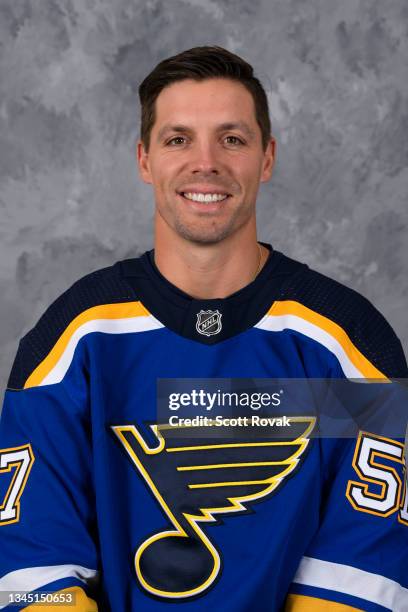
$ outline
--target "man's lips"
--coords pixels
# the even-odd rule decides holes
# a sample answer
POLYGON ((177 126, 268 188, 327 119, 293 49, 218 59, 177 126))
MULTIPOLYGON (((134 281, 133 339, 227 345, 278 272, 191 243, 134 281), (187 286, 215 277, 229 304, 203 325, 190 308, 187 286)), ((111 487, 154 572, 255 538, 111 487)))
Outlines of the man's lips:
POLYGON ((213 185, 200 186, 202 185, 190 185, 177 190, 177 194, 189 201, 201 203, 218 203, 227 199, 231 194, 224 188, 213 185))
POLYGON ((183 201, 191 205, 197 205, 203 207, 218 207, 223 204, 230 199, 231 195, 229 194, 222 194, 218 192, 178 192, 177 195, 181 197, 183 201), (213 195, 222 196, 217 198, 211 199, 206 199, 204 198, 209 195, 213 195), (190 197, 194 194, 195 197, 190 197), (201 194, 201 197, 198 195, 201 194))
POLYGON ((185 188, 178 190, 177 191, 178 194, 182 194, 189 193, 197 194, 201 193, 205 194, 209 194, 231 195, 228 191, 225 190, 225 189, 213 187, 215 188, 185 188))
POLYGON ((220 185, 202 184, 193 184, 184 186, 176 190, 179 195, 189 193, 197 194, 201 193, 205 195, 210 194, 231 195, 231 193, 224 187, 220 185))
MULTIPOLYGON (((185 204, 187 204, 189 208, 194 209, 201 212, 215 212, 220 211, 222 207, 224 207, 227 201, 231 198, 231 194, 225 194, 225 198, 218 200, 212 200, 208 201, 191 199, 187 197, 185 197, 184 192, 177 192, 177 194, 185 204)), ((218 192, 206 192, 212 194, 218 192)), ((206 193, 204 192, 195 192, 198 193, 206 193)), ((188 193, 195 193, 193 192, 185 192, 188 193)))

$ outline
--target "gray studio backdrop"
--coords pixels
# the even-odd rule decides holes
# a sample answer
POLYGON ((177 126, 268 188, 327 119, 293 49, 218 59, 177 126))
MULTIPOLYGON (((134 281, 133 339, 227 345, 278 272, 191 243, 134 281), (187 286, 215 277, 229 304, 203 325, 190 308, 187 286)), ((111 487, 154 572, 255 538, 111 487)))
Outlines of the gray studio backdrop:
POLYGON ((272 182, 262 187, 259 199, 258 218, 261 239, 365 294, 388 319, 407 348, 408 268, 408 108, 407 49, 408 5, 406 0, 206 0, 1 0, 0 7, 0 213, 0 383, 4 386, 20 337, 30 329, 47 306, 80 276, 123 258, 134 256, 151 247, 153 204, 150 188, 139 181, 135 160, 135 146, 139 125, 137 85, 159 60, 184 49, 201 44, 219 44, 243 56, 254 65, 267 90, 277 144, 277 162, 272 182))

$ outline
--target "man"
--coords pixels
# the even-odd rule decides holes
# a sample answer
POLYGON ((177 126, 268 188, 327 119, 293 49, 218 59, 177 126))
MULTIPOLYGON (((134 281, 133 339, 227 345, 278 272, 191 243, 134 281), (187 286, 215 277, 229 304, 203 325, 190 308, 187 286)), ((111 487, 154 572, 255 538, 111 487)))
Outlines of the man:
MULTIPOLYGON (((180 603, 184 610, 281 611, 407 610, 408 511, 402 484, 402 443, 362 431, 357 440, 311 439, 312 419, 298 419, 281 439, 238 436, 206 439, 171 437, 156 411, 156 401, 166 394, 160 384, 193 379, 327 379, 407 377, 407 367, 400 342, 382 316, 360 295, 257 241, 255 207, 259 183, 270 180, 275 156, 265 93, 246 61, 220 47, 197 47, 161 62, 141 84, 142 128, 137 151, 141 177, 153 186, 155 199, 155 248, 136 259, 129 259, 84 277, 58 299, 21 342, 6 392, 0 434, 3 501, 1 507, 0 591, 77 597, 67 610, 162 611, 180 603)), ((20 599, 20 608, 31 609, 31 601, 20 599)), ((183 399, 184 394, 172 393, 168 397, 183 399)))

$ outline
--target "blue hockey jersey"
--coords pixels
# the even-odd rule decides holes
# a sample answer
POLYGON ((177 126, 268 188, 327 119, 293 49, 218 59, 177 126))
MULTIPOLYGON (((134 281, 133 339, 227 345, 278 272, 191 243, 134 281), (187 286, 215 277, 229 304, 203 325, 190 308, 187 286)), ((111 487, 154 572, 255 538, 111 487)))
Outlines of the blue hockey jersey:
POLYGON ((408 610, 408 514, 402 441, 362 430, 354 439, 312 438, 313 418, 298 419, 288 435, 278 439, 246 437, 245 427, 236 439, 172 437, 157 419, 158 380, 217 379, 376 379, 407 378, 407 367, 401 344, 386 321, 364 297, 266 245, 271 252, 267 262, 255 281, 225 299, 196 300, 167 281, 154 264, 154 250, 98 271, 78 281, 54 303, 20 343, 6 392, 0 427, 0 610, 41 609, 59 598, 59 610, 163 612, 179 604, 184 612, 212 609, 227 612, 362 610, 403 612, 408 610))

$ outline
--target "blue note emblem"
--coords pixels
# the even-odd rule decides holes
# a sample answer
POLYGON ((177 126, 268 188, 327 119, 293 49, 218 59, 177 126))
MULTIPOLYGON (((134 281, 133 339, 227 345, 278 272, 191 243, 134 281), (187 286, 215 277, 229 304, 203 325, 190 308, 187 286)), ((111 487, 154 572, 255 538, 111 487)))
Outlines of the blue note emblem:
POLYGON ((213 440, 206 438, 206 427, 183 427, 183 438, 172 437, 169 431, 176 429, 166 424, 149 424, 155 440, 152 445, 145 440, 142 428, 135 424, 110 426, 112 430, 137 472, 144 480, 167 520, 167 524, 158 524, 157 530, 146 534, 139 543, 134 558, 134 565, 138 582, 149 595, 173 601, 203 595, 215 584, 222 571, 222 553, 206 532, 206 525, 222 525, 225 516, 243 513, 248 514, 249 520, 256 520, 256 504, 267 500, 281 488, 286 479, 297 472, 303 462, 315 422, 314 417, 291 417, 290 433, 284 439, 261 428, 255 435, 252 427, 237 427, 233 433, 230 427, 220 427, 219 437, 213 440))

